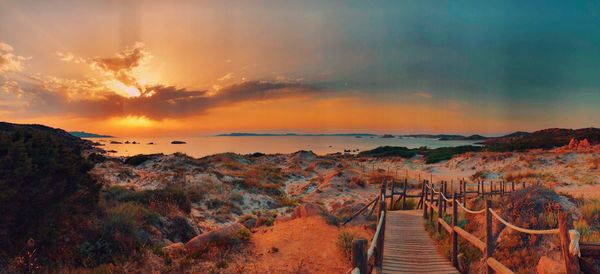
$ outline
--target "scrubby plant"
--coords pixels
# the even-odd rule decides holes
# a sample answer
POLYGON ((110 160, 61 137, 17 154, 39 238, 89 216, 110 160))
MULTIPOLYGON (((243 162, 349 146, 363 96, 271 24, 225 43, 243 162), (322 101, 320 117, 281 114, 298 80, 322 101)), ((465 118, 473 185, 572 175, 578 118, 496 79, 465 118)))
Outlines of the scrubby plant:
POLYGON ((398 210, 411 210, 416 208, 417 204, 417 202, 412 198, 407 198, 405 203, 403 203, 402 199, 400 199, 396 200, 394 204, 393 209, 398 210))
POLYGON ((165 236, 173 242, 186 242, 195 236, 196 236, 197 232, 188 221, 185 217, 181 216, 171 219, 171 222, 167 228, 168 233, 165 236))
POLYGON ((36 243, 36 253, 40 259, 40 263, 46 266, 57 266, 67 254, 73 252, 73 242, 79 240, 78 236, 86 227, 88 217, 96 211, 100 186, 87 172, 93 167, 90 162, 81 156, 86 145, 83 141, 70 135, 63 131, 38 125, 19 125, 0 123, 0 269, 5 269, 4 263, 24 249, 29 239, 34 239, 36 243))
POLYGON ((175 206, 185 213, 191 213, 191 202, 187 192, 183 188, 175 186, 170 186, 166 188, 162 189, 137 191, 118 186, 111 186, 106 192, 106 198, 115 202, 136 202, 146 206, 153 204, 158 208, 166 208, 169 204, 175 206))
POLYGON ((156 158, 159 156, 161 156, 164 154, 139 154, 126 158, 124 161, 124 163, 128 165, 137 166, 142 164, 147 161, 151 159, 156 158))
POLYGON ((342 252, 347 259, 350 259, 352 254, 352 244, 353 240, 357 238, 357 234, 349 230, 341 230, 338 235, 336 240, 336 244, 337 246, 342 252))

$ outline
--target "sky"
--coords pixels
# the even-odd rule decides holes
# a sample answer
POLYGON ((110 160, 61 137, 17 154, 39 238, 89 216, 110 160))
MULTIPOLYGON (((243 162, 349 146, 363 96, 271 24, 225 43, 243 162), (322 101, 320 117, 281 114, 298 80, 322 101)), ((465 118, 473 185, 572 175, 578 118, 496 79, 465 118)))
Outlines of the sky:
POLYGON ((185 136, 232 132, 287 132, 338 133, 342 132, 500 134, 519 130, 530 131, 551 127, 575 128, 600 126, 600 1, 188 1, 149 1, 120 0, 60 1, 0 0, 0 120, 18 123, 38 123, 73 131, 78 130, 120 136, 185 136))

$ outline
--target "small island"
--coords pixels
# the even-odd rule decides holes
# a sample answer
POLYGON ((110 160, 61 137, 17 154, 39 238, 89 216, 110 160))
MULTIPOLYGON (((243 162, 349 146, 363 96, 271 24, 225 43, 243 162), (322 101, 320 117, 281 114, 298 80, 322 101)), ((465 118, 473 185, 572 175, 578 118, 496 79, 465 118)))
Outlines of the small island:
POLYGON ((184 141, 172 141, 171 144, 186 144, 186 142, 184 141))
POLYGON ((300 136, 323 137, 331 137, 335 136, 342 137, 357 137, 357 138, 369 136, 372 137, 378 135, 366 133, 343 133, 321 134, 299 133, 228 133, 224 134, 218 134, 214 136, 221 137, 275 137, 296 136, 300 136))

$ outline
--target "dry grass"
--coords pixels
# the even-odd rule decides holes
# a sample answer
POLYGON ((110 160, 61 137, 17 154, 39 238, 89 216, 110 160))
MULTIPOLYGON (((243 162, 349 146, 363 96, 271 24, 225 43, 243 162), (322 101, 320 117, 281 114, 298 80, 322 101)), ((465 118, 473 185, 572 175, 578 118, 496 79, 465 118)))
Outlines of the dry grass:
POLYGON ((590 165, 590 169, 593 170, 598 170, 600 167, 600 158, 593 158, 589 160, 588 164, 590 165))
POLYGON ((336 242, 336 244, 340 249, 344 255, 348 260, 351 259, 352 251, 352 241, 358 237, 356 233, 349 230, 341 230, 337 237, 336 242))
POLYGON ((582 236, 581 240, 585 242, 589 242, 600 243, 600 200, 586 200, 583 204, 579 209, 581 214, 581 218, 573 223, 575 227, 579 232, 582 236))

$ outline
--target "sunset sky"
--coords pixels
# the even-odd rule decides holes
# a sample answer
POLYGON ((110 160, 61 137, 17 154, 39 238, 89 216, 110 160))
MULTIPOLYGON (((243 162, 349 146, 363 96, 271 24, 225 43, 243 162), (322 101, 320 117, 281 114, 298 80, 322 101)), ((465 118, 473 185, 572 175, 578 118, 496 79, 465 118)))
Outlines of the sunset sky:
POLYGON ((208 1, 0 1, 0 120, 18 123, 40 123, 59 128, 122 136, 165 136, 198 135, 228 132, 284 132, 471 133, 497 134, 520 130, 536 130, 549 127, 600 127, 600 2, 588 1, 208 1))

